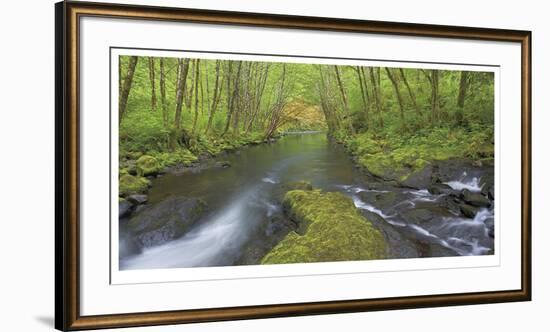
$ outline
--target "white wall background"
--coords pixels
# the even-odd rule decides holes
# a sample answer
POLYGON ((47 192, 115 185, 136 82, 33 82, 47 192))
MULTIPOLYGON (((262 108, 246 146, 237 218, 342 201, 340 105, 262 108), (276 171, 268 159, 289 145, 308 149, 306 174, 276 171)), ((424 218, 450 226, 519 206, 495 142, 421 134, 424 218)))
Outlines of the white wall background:
MULTIPOLYGON (((550 252, 550 223, 546 210, 546 185, 550 185, 550 159, 546 142, 550 141, 550 134, 546 128, 550 122, 550 102, 547 91, 550 87, 550 27, 545 2, 532 0, 516 1, 489 0, 429 1, 386 0, 368 1, 341 0, 335 1, 273 0, 256 1, 238 0, 172 0, 150 1, 140 0, 141 3, 177 5, 182 7, 380 20, 533 30, 533 302, 498 304, 305 317, 143 328, 132 331, 347 331, 383 330, 432 331, 548 331, 550 323, 544 315, 550 307, 550 268, 547 257, 550 252)), ((54 203, 54 67, 54 0, 7 1, 0 12, 0 46, 0 247, 2 270, 0 274, 0 331, 49 331, 53 329, 54 203)))

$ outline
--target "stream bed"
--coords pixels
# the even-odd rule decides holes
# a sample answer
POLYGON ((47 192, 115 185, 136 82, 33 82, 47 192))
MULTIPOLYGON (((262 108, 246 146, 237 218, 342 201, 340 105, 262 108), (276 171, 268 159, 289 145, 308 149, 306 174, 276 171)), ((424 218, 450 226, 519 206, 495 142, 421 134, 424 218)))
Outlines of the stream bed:
POLYGON ((164 174, 155 179, 148 195, 148 204, 135 211, 131 218, 144 214, 174 197, 193 197, 205 202, 207 207, 198 220, 178 239, 132 251, 133 235, 125 226, 128 220, 123 217, 120 221, 120 269, 141 269, 258 264, 263 256, 292 230, 292 221, 285 216, 281 203, 285 191, 285 184, 296 181, 309 181, 316 189, 341 192, 350 197, 356 206, 384 235, 389 246, 388 258, 434 257, 493 254, 494 250, 494 202, 473 208, 463 204, 463 195, 476 195, 493 185, 493 167, 476 167, 465 161, 448 161, 438 165, 441 183, 434 188, 407 188, 372 177, 358 169, 342 146, 331 142, 324 133, 299 133, 285 136, 273 143, 250 146, 206 162, 212 167, 202 167, 164 174))

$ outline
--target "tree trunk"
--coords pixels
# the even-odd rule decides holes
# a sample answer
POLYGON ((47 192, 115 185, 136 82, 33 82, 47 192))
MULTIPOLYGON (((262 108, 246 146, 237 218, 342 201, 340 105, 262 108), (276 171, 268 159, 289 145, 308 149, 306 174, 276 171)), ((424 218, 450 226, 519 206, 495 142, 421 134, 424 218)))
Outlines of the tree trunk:
POLYGON ((281 78, 279 80, 279 85, 277 91, 277 95, 275 103, 271 109, 272 110, 270 120, 266 131, 264 137, 265 139, 270 138, 281 124, 282 116, 284 111, 285 105, 285 91, 286 69, 286 64, 283 63, 281 78))
POLYGON ((257 80, 256 86, 256 90, 254 94, 254 103, 253 107, 252 114, 247 127, 246 132, 247 134, 251 130, 259 112, 260 112, 262 99, 265 89, 269 72, 270 64, 265 62, 265 66, 263 71, 259 70, 259 76, 257 80))
POLYGON ((243 84, 242 74, 244 66, 241 60, 238 65, 234 86, 234 92, 232 112, 233 121, 233 127, 232 131, 234 136, 239 136, 239 123, 241 114, 243 111, 243 94, 241 90, 243 89, 243 84))
POLYGON ((164 58, 160 58, 160 79, 159 77, 160 83, 160 92, 163 121, 164 128, 168 128, 168 111, 166 101, 166 90, 165 75, 164 62, 164 58))
POLYGON ((431 70, 432 93, 431 103, 432 105, 432 125, 436 123, 439 119, 439 71, 437 70, 431 70))
POLYGON ((466 94, 468 87, 468 72, 466 71, 461 71, 460 76, 460 83, 459 90, 457 98, 457 106, 455 116, 455 120, 457 125, 461 125, 463 122, 463 112, 465 101, 466 94))
POLYGON ((349 109, 347 97, 340 75, 339 71, 338 66, 335 65, 334 67, 337 80, 344 107, 344 112, 345 110, 346 117, 348 117, 348 121, 347 122, 349 123, 350 133, 354 135, 355 131, 353 126, 353 122, 351 117, 351 113, 349 109))
POLYGON ((195 84, 194 80, 194 76, 193 74, 195 70, 194 65, 194 61, 190 61, 189 66, 189 71, 191 72, 190 79, 190 84, 188 84, 189 87, 183 90, 185 104, 188 110, 191 112, 192 108, 192 104, 193 92, 195 84))
POLYGON ((131 56, 129 60, 128 68, 123 82, 120 82, 119 78, 119 125, 124 117, 126 111, 127 103, 130 92, 132 86, 135 70, 138 60, 138 56, 131 56))
POLYGON ((195 112, 193 122, 192 132, 194 135, 196 128, 199 111, 199 69, 200 59, 196 59, 195 62, 194 66, 195 72, 195 90, 194 94, 195 102, 195 112))
POLYGON ((175 129, 171 142, 171 148, 174 149, 178 140, 181 140, 183 133, 183 140, 186 146, 187 145, 186 138, 187 135, 181 126, 181 119, 182 109, 184 101, 184 92, 186 89, 186 82, 189 68, 190 58, 184 59, 178 59, 178 75, 176 87, 176 104, 174 125, 175 129))
POLYGON ((404 83, 407 89, 409 97, 418 116, 422 116, 422 112, 419 107, 416 100, 416 97, 413 92, 409 84, 404 71, 401 67, 400 69, 400 73, 404 83))
POLYGON ((380 128, 384 128, 384 124, 382 114, 382 110, 380 92, 379 85, 378 87, 376 76, 373 68, 369 66, 369 74, 371 82, 371 84, 373 87, 373 94, 377 111, 378 115, 380 128))
MULTIPOLYGON (((219 101, 218 96, 219 92, 220 94, 219 87, 220 60, 216 60, 216 64, 215 69, 216 75, 214 88, 213 93, 212 104, 209 110, 209 116, 206 128, 204 133, 207 134, 211 127, 214 115, 216 111, 218 102, 219 101)), ((222 86, 223 88, 223 84, 222 82, 222 86)))
POLYGON ((331 101, 331 97, 329 94, 329 90, 327 86, 327 79, 324 74, 323 70, 323 66, 319 66, 320 80, 319 90, 321 102, 321 106, 323 110, 327 124, 329 128, 329 133, 333 134, 340 129, 341 123, 340 119, 331 101))
POLYGON ((397 98, 400 110, 400 117, 402 125, 402 129, 406 127, 404 115, 404 108, 401 94, 400 92, 398 83, 396 79, 389 68, 385 66, 386 73, 392 84, 395 94, 397 98))
POLYGON ((369 112, 368 107, 369 107, 367 98, 365 93, 366 89, 365 83, 363 80, 363 78, 360 66, 356 66, 356 72, 358 77, 360 88, 361 93, 361 97, 364 109, 365 117, 367 124, 367 128, 368 126, 368 120, 369 112))
MULTIPOLYGON (((232 117, 233 116, 235 99, 237 97, 238 87, 238 79, 235 79, 233 85, 233 89, 231 89, 232 73, 232 61, 228 61, 228 70, 227 89, 228 105, 228 109, 225 126, 222 134, 222 138, 228 132, 232 117)), ((238 61, 238 72, 236 76, 238 77, 240 73, 241 61, 238 61)))
POLYGON ((155 83, 155 64, 154 57, 150 57, 148 58, 149 70, 149 75, 151 86, 151 111, 156 112, 157 106, 156 90, 155 83))

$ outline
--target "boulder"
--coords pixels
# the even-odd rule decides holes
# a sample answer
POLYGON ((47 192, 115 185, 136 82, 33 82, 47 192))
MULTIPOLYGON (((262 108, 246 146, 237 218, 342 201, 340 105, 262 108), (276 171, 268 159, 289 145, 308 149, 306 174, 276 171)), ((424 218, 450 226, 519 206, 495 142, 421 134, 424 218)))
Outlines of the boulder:
POLYGON ((293 190, 286 194, 283 203, 286 212, 291 219, 298 223, 298 232, 292 231, 268 253, 262 259, 261 264, 299 263, 361 260, 382 259, 387 257, 387 245, 381 232, 366 218, 356 209, 351 199, 343 194, 336 192, 322 192, 318 190, 293 190))
POLYGON ((122 218, 128 215, 129 215, 132 210, 133 206, 134 205, 125 199, 121 198, 119 198, 119 218, 122 218))
POLYGON ((371 191, 363 191, 358 193, 358 195, 362 201, 367 202, 377 207, 384 211, 387 211, 392 209, 399 204, 407 199, 407 195, 396 191, 381 192, 371 191))
POLYGON ((475 218, 476 215, 478 211, 478 208, 475 207, 467 204, 459 204, 460 212, 465 216, 468 218, 472 219, 475 218))
POLYGON ((132 195, 127 196, 127 200, 135 205, 139 205, 144 204, 148 201, 148 196, 143 194, 136 194, 132 195))
POLYGON ((227 168, 231 167, 231 163, 228 161, 218 161, 215 166, 221 168, 227 168))
POLYGON ((404 236, 396 227, 390 224, 383 218, 377 214, 367 210, 361 210, 361 214, 367 218, 376 227, 380 230, 388 244, 388 258, 419 258, 419 253, 415 244, 404 236))
POLYGON ((434 183, 428 187, 428 190, 431 194, 436 195, 445 194, 449 194, 453 192, 453 188, 448 185, 443 183, 434 183))
POLYGON ((400 213, 401 217, 409 223, 418 224, 423 224, 431 221, 438 216, 430 209, 424 208, 413 209, 404 211, 400 213))
POLYGON ((426 188, 432 183, 432 166, 433 165, 429 164, 424 167, 412 173, 407 176, 400 182, 401 186, 417 189, 421 189, 426 188))
POLYGON ((161 168, 160 164, 157 159, 151 156, 146 155, 142 155, 136 162, 137 174, 140 176, 146 176, 155 175, 159 172, 161 168))
POLYGON ((146 208, 141 213, 137 214, 129 221, 128 226, 129 231, 133 233, 137 241, 141 247, 149 247, 159 245, 182 236, 199 220, 206 208, 206 204, 203 200, 195 198, 179 197, 172 197, 146 208))
POLYGON ((461 191, 461 198, 467 203, 474 206, 479 207, 489 207, 491 204, 490 200, 481 194, 479 193, 474 193, 466 189, 465 189, 461 191))
POLYGON ((452 214, 457 215, 461 213, 460 205, 464 203, 459 199, 451 194, 452 195, 442 197, 441 199, 437 201, 439 207, 445 208, 446 209, 452 213, 452 214))

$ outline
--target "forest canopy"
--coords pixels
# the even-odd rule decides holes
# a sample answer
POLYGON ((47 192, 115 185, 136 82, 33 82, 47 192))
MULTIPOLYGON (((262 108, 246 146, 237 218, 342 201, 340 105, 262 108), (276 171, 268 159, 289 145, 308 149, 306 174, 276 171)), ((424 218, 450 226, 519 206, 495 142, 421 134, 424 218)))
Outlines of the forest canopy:
POLYGON ((188 58, 167 58, 140 56, 119 56, 119 132, 121 160, 131 159, 143 154, 153 155, 165 164, 190 162, 200 155, 212 155, 247 144, 263 142, 286 132, 299 131, 324 131, 337 142, 344 143, 350 152, 375 175, 383 176, 387 172, 380 168, 417 168, 431 159, 442 159, 456 157, 484 160, 493 158, 494 98, 494 74, 490 72, 310 64, 188 58))

